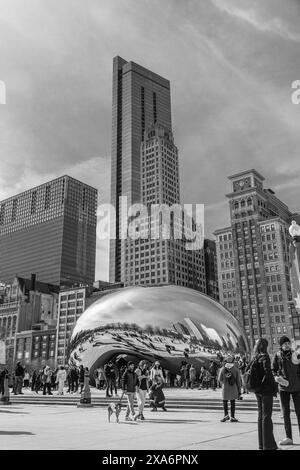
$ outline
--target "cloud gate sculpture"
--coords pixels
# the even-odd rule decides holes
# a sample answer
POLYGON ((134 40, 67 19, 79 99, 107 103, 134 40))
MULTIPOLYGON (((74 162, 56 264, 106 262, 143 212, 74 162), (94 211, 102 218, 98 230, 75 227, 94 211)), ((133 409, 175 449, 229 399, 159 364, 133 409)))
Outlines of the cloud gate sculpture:
POLYGON ((159 360, 164 368, 174 373, 178 373, 182 361, 193 363, 197 370, 213 358, 217 358, 217 353, 226 354, 230 352, 243 354, 248 352, 248 343, 246 337, 234 316, 220 304, 209 297, 193 289, 171 285, 165 286, 143 287, 139 286, 124 288, 103 297, 91 305, 78 320, 72 335, 69 347, 70 354, 69 363, 78 365, 82 364, 89 368, 92 376, 94 369, 101 367, 110 359, 117 360, 121 358, 137 362, 142 359, 150 361, 159 360))

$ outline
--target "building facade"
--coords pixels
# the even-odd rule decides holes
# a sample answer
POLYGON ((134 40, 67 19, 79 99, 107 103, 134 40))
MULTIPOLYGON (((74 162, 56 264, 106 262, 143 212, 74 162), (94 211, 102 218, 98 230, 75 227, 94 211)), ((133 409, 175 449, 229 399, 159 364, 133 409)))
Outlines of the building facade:
POLYGON ((227 196, 229 200, 231 226, 216 231, 220 299, 221 303, 233 312, 242 325, 252 346, 258 337, 262 336, 267 338, 273 352, 277 350, 279 338, 284 334, 296 339, 293 324, 296 314, 293 302, 289 274, 289 248, 290 238, 288 230, 293 214, 285 204, 276 197, 274 191, 264 188, 264 178, 255 170, 250 170, 230 176, 231 191, 227 196))
MULTIPOLYGON (((58 306, 58 287, 50 284, 43 283, 36 281, 35 274, 29 279, 15 277, 10 284, 1 284, 0 291, 0 331, 6 343, 6 353, 7 363, 10 367, 18 360, 23 361, 25 365, 33 364, 40 365, 51 359, 54 364, 55 339, 51 338, 51 344, 54 340, 54 348, 47 350, 47 354, 42 354, 43 351, 39 350, 37 355, 34 354, 33 347, 33 336, 42 336, 41 331, 47 331, 46 335, 56 335, 57 312, 58 306)), ((44 351, 44 344, 42 348, 44 351)))
POLYGON ((204 241, 204 252, 205 264, 206 286, 206 294, 218 301, 219 301, 219 294, 218 275, 217 254, 216 247, 216 243, 214 240, 206 239, 204 241))
POLYGON ((9 282, 16 274, 21 277, 29 278, 31 273, 35 273, 39 281, 59 285, 73 285, 75 282, 93 284, 95 275, 96 226, 97 190, 68 176, 64 176, 0 202, 0 282, 9 282))
MULTIPOLYGON (((124 281, 125 285, 143 285, 174 284, 192 288, 206 292, 203 241, 200 249, 187 249, 192 238, 192 233, 196 226, 180 204, 180 190, 179 177, 178 150, 174 143, 173 136, 171 131, 156 123, 146 129, 143 141, 141 145, 141 202, 146 210, 146 214, 140 214, 137 226, 133 225, 125 244, 125 274, 124 281)), ((197 233, 202 237, 202 231, 197 233)))
POLYGON ((98 287, 84 286, 66 289, 62 289, 59 294, 58 307, 57 330, 55 360, 57 366, 68 364, 69 349, 68 347, 72 333, 77 321, 85 310, 87 308, 94 302, 105 295, 115 290, 117 290, 123 287, 123 283, 115 284, 111 284, 106 282, 98 281, 94 284, 98 287))
POLYGON ((119 237, 120 226, 123 218, 127 219, 127 214, 121 213, 119 205, 119 196, 126 197, 128 207, 141 201, 141 143, 144 138, 145 130, 155 123, 162 124, 167 130, 172 130, 171 115, 170 82, 158 75, 133 62, 128 62, 120 57, 115 57, 113 61, 113 92, 112 115, 112 142, 111 185, 111 202, 116 210, 116 217, 111 228, 111 235, 115 234, 116 238, 110 240, 110 282, 123 282, 125 272, 125 244, 119 237))

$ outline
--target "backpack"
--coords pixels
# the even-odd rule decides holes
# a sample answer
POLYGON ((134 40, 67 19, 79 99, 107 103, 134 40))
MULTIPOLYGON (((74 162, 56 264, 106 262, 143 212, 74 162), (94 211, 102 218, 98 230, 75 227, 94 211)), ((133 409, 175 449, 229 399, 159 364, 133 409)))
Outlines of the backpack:
POLYGON ((236 380, 230 369, 226 369, 225 367, 225 371, 224 373, 226 380, 230 386, 233 386, 236 382, 236 380))
POLYGON ((253 392, 261 386, 262 382, 262 380, 260 376, 258 367, 257 358, 254 358, 250 363, 247 368, 244 374, 244 385, 246 389, 250 392, 253 392))

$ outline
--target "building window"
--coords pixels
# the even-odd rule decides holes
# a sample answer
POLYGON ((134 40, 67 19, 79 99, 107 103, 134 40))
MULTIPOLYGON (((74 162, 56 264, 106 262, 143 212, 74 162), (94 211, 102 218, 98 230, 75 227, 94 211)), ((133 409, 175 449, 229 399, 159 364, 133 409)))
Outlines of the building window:
POLYGON ((12 209, 11 220, 12 222, 16 220, 17 211, 18 199, 14 199, 13 202, 12 209))
POLYGON ((31 214, 35 214, 36 212, 37 195, 37 190, 35 190, 32 192, 31 203, 31 214))

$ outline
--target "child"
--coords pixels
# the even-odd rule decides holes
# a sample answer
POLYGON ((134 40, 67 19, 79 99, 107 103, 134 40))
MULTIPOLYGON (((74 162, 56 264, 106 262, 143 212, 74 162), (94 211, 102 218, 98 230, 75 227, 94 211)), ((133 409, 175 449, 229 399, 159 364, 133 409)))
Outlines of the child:
POLYGON ((240 374, 238 368, 234 365, 234 356, 228 356, 225 361, 224 365, 221 369, 219 375, 219 380, 222 385, 222 392, 224 413, 224 417, 220 422, 225 422, 229 420, 231 422, 235 422, 239 421, 235 417, 235 400, 239 399, 241 392, 241 383, 240 374), (228 410, 228 403, 229 399, 231 404, 231 417, 229 417, 228 410))
POLYGON ((150 411, 156 411, 158 410, 156 409, 161 407, 163 411, 167 411, 166 407, 165 406, 165 396, 162 390, 163 386, 163 384, 162 380, 160 376, 155 377, 155 381, 150 388, 149 398, 150 400, 150 407, 153 409, 150 411))

